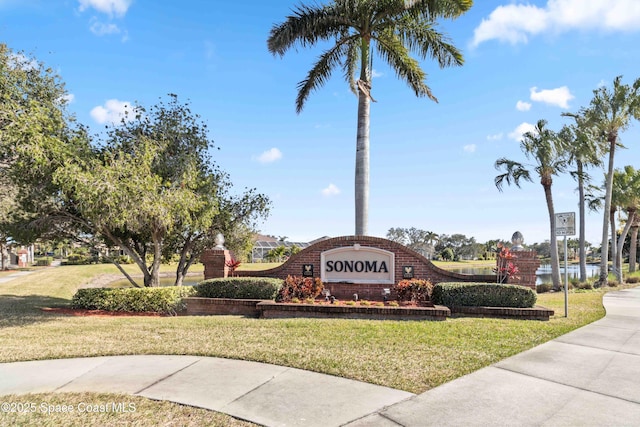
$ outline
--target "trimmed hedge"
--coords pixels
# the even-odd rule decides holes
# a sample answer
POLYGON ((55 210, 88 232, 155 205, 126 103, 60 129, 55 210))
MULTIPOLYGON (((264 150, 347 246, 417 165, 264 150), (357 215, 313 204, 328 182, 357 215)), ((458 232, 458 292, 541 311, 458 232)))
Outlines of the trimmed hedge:
POLYGON ((96 310, 131 312, 154 312, 173 315, 184 309, 182 298, 192 296, 195 291, 191 286, 179 287, 173 286, 171 287, 137 288, 97 288, 79 289, 73 297, 72 302, 72 308, 96 310))
POLYGON ((253 299, 274 300, 279 291, 283 283, 282 279, 260 277, 230 277, 228 278, 218 278, 205 280, 194 286, 196 297, 215 298, 244 299, 253 299))
POLYGON ((53 259, 52 257, 44 257, 35 260, 35 265, 38 266, 51 266, 53 259))
POLYGON ((432 299, 435 304, 442 305, 449 307, 462 306, 473 306, 527 308, 534 307, 537 299, 537 295, 532 289, 515 285, 511 285, 480 283, 465 283, 443 282, 436 285, 433 290, 432 299))

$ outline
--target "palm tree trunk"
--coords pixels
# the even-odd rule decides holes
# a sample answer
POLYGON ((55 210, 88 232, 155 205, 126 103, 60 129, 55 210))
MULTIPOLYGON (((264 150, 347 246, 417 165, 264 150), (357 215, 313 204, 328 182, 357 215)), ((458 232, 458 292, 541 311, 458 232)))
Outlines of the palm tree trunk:
POLYGON ((636 272, 637 244, 639 224, 637 220, 637 214, 636 218, 632 227, 631 232, 630 244, 629 265, 629 273, 636 272))
POLYGON ((627 222, 622 232, 618 242, 618 246, 616 254, 616 278, 619 283, 624 283, 624 280, 622 272, 622 261, 624 245, 624 242, 634 220, 635 219, 636 211, 631 209, 627 211, 627 222))
POLYGON ((356 154, 355 177, 355 205, 356 235, 366 235, 368 230, 368 210, 369 188, 369 122, 370 100, 367 94, 360 91, 359 95, 358 112, 357 145, 356 154))
POLYGON ((617 261, 616 257, 617 251, 617 234, 616 229, 615 216, 616 210, 611 210, 609 219, 610 223, 611 232, 610 247, 611 258, 612 264, 612 273, 617 276, 616 271, 617 273, 617 261))
POLYGON ((356 157, 355 174, 355 235, 367 235, 368 229, 369 173, 369 139, 370 117, 370 95, 368 91, 371 89, 369 73, 369 40, 363 39, 361 50, 361 71, 358 94, 358 116, 356 157))
POLYGON ((585 233, 586 235, 585 220, 585 200, 584 189, 583 166, 581 161, 577 161, 578 171, 578 179, 579 201, 579 219, 580 223, 579 232, 579 266, 580 270, 579 279, 581 283, 586 282, 587 278, 586 266, 585 233))
POLYGON ((550 224, 550 240, 551 262, 552 278, 553 290, 560 290, 559 256, 558 252, 556 232, 555 214, 551 190, 551 183, 547 185, 543 184, 546 199, 548 208, 550 224))
POLYGON ((609 235, 608 230, 609 220, 608 216, 611 208, 612 189, 614 168, 614 160, 617 135, 613 134, 608 136, 609 148, 609 154, 608 169, 606 177, 605 202, 603 212, 603 222, 601 248, 601 252, 600 273, 597 285, 600 286, 606 285, 608 278, 608 241, 609 235))

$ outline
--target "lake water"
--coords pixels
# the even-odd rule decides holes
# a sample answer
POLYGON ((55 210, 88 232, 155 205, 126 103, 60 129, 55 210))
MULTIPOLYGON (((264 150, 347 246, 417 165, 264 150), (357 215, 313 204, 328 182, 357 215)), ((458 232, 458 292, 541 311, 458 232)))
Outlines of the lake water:
MULTIPOLYGON (((551 283, 551 268, 550 264, 542 264, 536 273, 537 277, 536 284, 547 283, 551 283)), ((484 268, 468 268, 446 269, 449 271, 465 274, 476 274, 487 275, 494 274, 491 267, 484 268)), ((186 286, 192 286, 205 279, 203 275, 187 276, 183 283, 186 286)), ((587 278, 596 278, 599 274, 599 265, 587 264, 587 278)), ((579 265, 569 265, 567 271, 569 279, 570 280, 579 278, 579 265)), ((172 277, 160 277, 160 286, 173 286, 176 278, 172 277)), ((108 286, 113 287, 127 287, 131 285, 126 279, 113 282, 108 286)), ((564 281, 564 265, 561 261, 560 270, 561 280, 564 281)), ((137 281, 141 284, 142 280, 140 277, 137 281)))
MULTIPOLYGON (((536 284, 551 283, 551 264, 542 264, 536 272, 537 279, 536 284)), ((469 274, 494 274, 493 269, 488 267, 486 268, 470 268, 448 269, 447 270, 458 273, 469 274)), ((578 265, 568 265, 567 274, 569 280, 575 279, 579 279, 580 270, 578 265)), ((600 269, 598 265, 593 265, 589 264, 586 266, 587 272, 587 278, 593 278, 598 276, 600 269)), ((564 280, 564 263, 560 262, 560 270, 561 280, 564 280)))

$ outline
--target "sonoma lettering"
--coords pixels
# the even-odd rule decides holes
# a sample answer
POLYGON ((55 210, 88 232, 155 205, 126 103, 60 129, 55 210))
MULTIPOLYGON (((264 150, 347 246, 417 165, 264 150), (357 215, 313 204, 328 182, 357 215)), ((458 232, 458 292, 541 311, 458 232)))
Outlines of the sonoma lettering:
POLYGON ((343 261, 327 261, 325 271, 328 272, 346 272, 369 273, 387 273, 389 272, 385 261, 377 262, 379 261, 352 261, 347 260, 343 261))

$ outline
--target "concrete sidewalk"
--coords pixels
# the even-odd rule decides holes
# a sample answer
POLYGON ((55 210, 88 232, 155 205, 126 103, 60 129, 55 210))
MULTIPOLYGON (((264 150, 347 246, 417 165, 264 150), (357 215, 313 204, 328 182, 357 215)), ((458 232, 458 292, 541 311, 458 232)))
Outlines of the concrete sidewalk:
POLYGON ((500 425, 529 426, 640 426, 640 288, 606 293, 604 303, 607 313, 605 318, 544 344, 383 410, 350 426, 379 425, 426 426, 477 426, 500 425))
POLYGON ((312 372, 261 363, 195 356, 122 356, 23 362, 0 364, 0 395, 45 392, 109 392, 124 393, 211 409, 267 426, 327 426, 526 425, 640 425, 640 288, 606 294, 604 302, 608 315, 603 319, 538 347, 416 396, 406 392, 312 372))
POLYGON ((0 395, 51 392, 107 392, 131 394, 158 400, 165 400, 213 410, 264 425, 273 426, 338 426, 363 417, 414 395, 406 392, 337 377, 268 364, 207 357, 185 356, 116 356, 104 357, 23 362, 0 364, 0 395))
POLYGON ((18 271, 12 272, 12 273, 2 277, 0 277, 0 284, 8 282, 13 280, 19 277, 30 274, 34 271, 28 270, 24 270, 22 271, 18 271))

